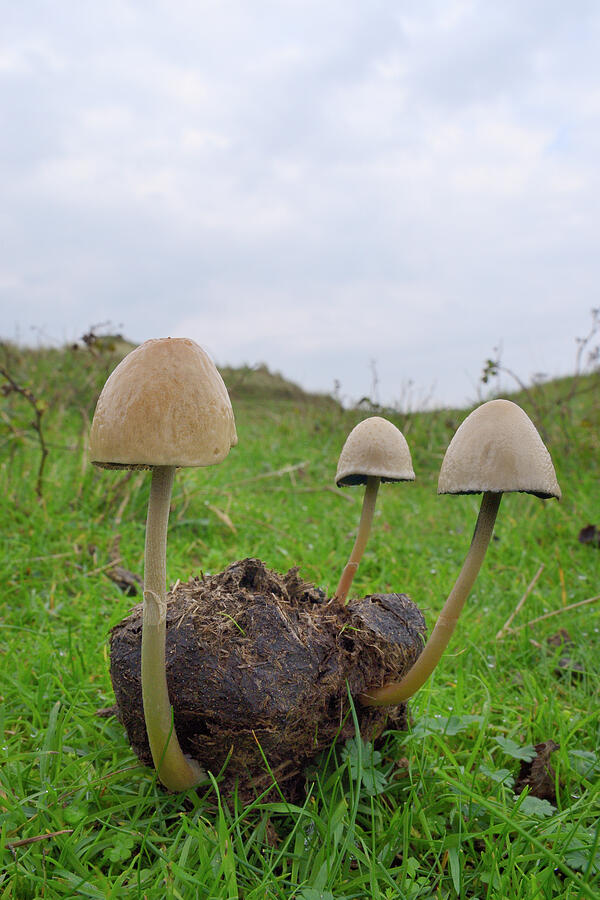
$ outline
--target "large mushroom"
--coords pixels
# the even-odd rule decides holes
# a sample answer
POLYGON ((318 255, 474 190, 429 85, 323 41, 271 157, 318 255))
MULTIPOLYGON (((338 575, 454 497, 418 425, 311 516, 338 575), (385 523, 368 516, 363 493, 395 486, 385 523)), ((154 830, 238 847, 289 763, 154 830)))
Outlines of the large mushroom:
POLYGON ((389 421, 381 417, 373 416, 360 422, 349 434, 340 453, 336 476, 337 487, 360 484, 366 484, 358 533, 348 561, 342 573, 334 596, 340 604, 345 604, 357 569, 364 552, 370 532, 380 483, 414 480, 415 476, 408 445, 401 431, 389 421))
POLYGON ((110 375, 98 399, 90 434, 90 456, 95 465, 107 468, 149 468, 152 473, 146 530, 141 661, 144 717, 154 765, 163 784, 173 791, 185 790, 204 779, 204 771, 197 762, 184 756, 175 732, 165 673, 166 565, 166 540, 171 495, 175 468, 185 466, 207 466, 221 462, 237 442, 233 412, 226 388, 215 366, 204 350, 191 340, 179 338, 148 340, 128 354, 110 375))
POLYGON ((502 495, 506 492, 528 492, 544 500, 553 497, 560 499, 561 494, 550 455, 531 420, 519 406, 505 398, 486 402, 470 414, 459 427, 446 452, 439 475, 438 494, 461 494, 484 493, 470 548, 456 582, 420 656, 401 681, 361 694, 360 701, 365 706, 391 705, 406 701, 423 685, 436 666, 449 642, 459 616, 479 571, 491 538, 502 495))

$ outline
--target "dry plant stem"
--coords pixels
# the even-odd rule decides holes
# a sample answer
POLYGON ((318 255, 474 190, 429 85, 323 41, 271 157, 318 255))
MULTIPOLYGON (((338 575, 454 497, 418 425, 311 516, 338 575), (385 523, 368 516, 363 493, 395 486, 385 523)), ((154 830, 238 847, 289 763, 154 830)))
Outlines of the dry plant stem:
POLYGON ((360 561, 364 552, 370 532, 374 513, 380 478, 376 476, 367 476, 367 480, 358 532, 349 560, 342 573, 334 596, 340 604, 345 605, 347 597, 360 561))
POLYGON ((462 609, 479 571, 491 538, 502 494, 486 492, 483 496, 477 521, 470 547, 456 582, 442 609, 432 632, 418 660, 400 682, 388 684, 359 696, 360 704, 368 706, 394 705, 405 701, 421 688, 437 665, 449 642, 462 609))
POLYGON ((527 587, 525 592, 508 618, 505 623, 496 635, 496 640, 502 639, 506 633, 512 630, 510 627, 513 621, 520 612, 544 570, 544 563, 538 569, 534 577, 527 587))
POLYGON ((36 493, 38 500, 42 501, 43 489, 43 478, 45 465, 48 454, 48 448, 42 426, 42 418, 46 407, 40 403, 31 390, 18 384, 4 367, 0 367, 0 374, 7 380, 8 384, 2 391, 4 393, 17 393, 24 397, 30 404, 34 412, 34 417, 31 426, 37 434, 41 453, 41 457, 36 480, 36 493))
POLYGON ((141 662, 142 696, 146 728, 154 764, 161 782, 171 791, 181 791, 192 787, 205 778, 202 768, 195 762, 185 757, 179 744, 172 721, 172 712, 168 694, 165 665, 166 613, 166 550, 169 509, 175 468, 168 466, 153 467, 146 533, 141 662))
POLYGON ((516 632, 524 628, 529 627, 537 623, 580 607, 600 601, 600 594, 589 598, 568 605, 539 616, 522 625, 521 625, 511 631, 516 632))

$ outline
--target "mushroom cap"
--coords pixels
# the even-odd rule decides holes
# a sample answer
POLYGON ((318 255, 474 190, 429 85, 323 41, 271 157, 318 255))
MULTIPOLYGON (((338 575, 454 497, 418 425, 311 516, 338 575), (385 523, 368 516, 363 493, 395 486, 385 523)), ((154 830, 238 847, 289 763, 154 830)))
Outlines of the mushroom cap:
POLYGON ((496 399, 485 403, 473 411, 458 428, 445 454, 439 475, 438 493, 463 494, 485 492, 527 492, 544 499, 552 497, 560 499, 561 493, 551 458, 532 421, 518 405, 505 399, 496 399))
POLYGON ((336 486, 342 486, 366 483, 368 476, 378 476, 383 481, 406 481, 415 479, 410 453, 407 442, 399 429, 383 417, 374 416, 364 420, 354 427, 346 439, 339 458, 336 476, 336 486))
POLYGON ((194 341, 183 338, 150 339, 129 353, 113 371, 106 382, 98 400, 90 431, 90 456, 94 464, 103 467, 142 468, 156 466, 207 466, 221 462, 237 442, 237 438, 232 407, 224 382, 208 354, 194 341))

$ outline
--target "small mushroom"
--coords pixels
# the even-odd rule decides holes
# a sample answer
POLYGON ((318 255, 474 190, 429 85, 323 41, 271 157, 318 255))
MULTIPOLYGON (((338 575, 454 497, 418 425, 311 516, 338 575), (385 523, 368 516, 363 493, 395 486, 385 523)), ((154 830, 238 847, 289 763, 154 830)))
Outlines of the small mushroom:
POLYGON ((381 417, 375 416, 362 421, 349 434, 340 454, 336 476, 336 486, 366 484, 358 533, 348 561, 342 573, 334 596, 341 604, 345 602, 367 542, 371 527, 380 482, 406 481, 415 479, 409 448, 401 431, 389 421, 381 417))
POLYGON ((237 442, 233 413, 227 390, 214 364, 202 348, 189 339, 167 338, 146 341, 126 356, 109 377, 98 399, 90 434, 90 456, 95 465, 107 468, 150 468, 152 473, 146 532, 141 661, 142 692, 145 721, 154 765, 163 784, 173 791, 186 790, 206 777, 197 762, 184 756, 175 732, 165 672, 166 602, 166 537, 175 467, 212 465, 222 461, 237 442))
POLYGON ((502 495, 506 492, 528 492, 542 499, 553 497, 560 499, 561 494, 550 455, 531 420, 521 408, 511 401, 499 399, 485 403, 470 414, 459 427, 446 452, 439 475, 438 494, 460 494, 483 493, 482 502, 470 547, 456 582, 442 610, 431 634, 419 658, 400 682, 388 684, 361 695, 360 702, 367 706, 393 705, 407 700, 423 685, 436 666, 449 642, 459 616, 479 571, 491 538, 502 495))

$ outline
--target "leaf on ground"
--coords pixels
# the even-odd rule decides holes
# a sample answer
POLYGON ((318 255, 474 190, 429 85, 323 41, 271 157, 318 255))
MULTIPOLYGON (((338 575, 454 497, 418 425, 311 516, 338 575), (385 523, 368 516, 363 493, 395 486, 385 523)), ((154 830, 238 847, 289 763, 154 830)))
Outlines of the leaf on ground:
POLYGON ((482 720, 482 716, 476 715, 467 715, 457 716, 453 715, 449 717, 441 716, 424 716, 418 721, 413 729, 413 735, 417 737, 424 737, 430 734, 441 734, 452 736, 468 729, 474 724, 480 724, 482 720))
POLYGON ((570 634, 565 628, 561 628, 560 630, 546 639, 549 646, 556 647, 565 648, 574 646, 574 642, 570 634))
POLYGON ((596 753, 592 751, 576 750, 568 751, 569 761, 574 770, 582 777, 590 779, 597 773, 600 775, 600 756, 596 753))
POLYGON ((107 848, 104 852, 104 857, 114 863, 119 863, 128 860, 131 855, 135 842, 132 835, 122 833, 115 836, 114 842, 111 847, 107 848))
POLYGON ((538 798, 532 795, 527 795, 519 805, 519 810, 525 814, 537 818, 551 817, 556 811, 556 807, 551 804, 546 800, 538 798))
POLYGON ((594 524, 590 524, 581 529, 578 535, 578 540, 580 543, 587 544, 600 548, 600 531, 594 524))
MULTIPOLYGON (((559 658, 554 673, 558 676, 570 673, 573 678, 580 677, 585 671, 584 667, 581 663, 576 661, 569 655, 564 655, 559 658)), ((567 650, 575 646, 574 642, 567 630, 562 627, 558 632, 548 637, 547 642, 548 646, 567 650)))
POLYGON ((521 746, 511 739, 502 737, 495 737, 496 742, 506 754, 516 759, 523 760, 528 762, 533 760, 536 755, 536 751, 534 745, 527 745, 521 746))
POLYGON ((515 786, 515 793, 520 794, 527 786, 529 789, 529 796, 545 800, 552 804, 556 804, 556 773, 550 762, 551 754, 560 748, 554 740, 549 740, 535 745, 535 754, 532 760, 523 760, 515 786))
POLYGON ((515 782, 514 778, 509 770, 505 768, 495 770, 491 769, 482 763, 479 767, 479 772, 485 776, 496 782, 504 785, 509 788, 512 788, 515 782))
POLYGON ((342 759, 349 762, 351 775, 354 779, 361 773, 362 784, 366 792, 371 795, 376 795, 382 792, 388 786, 388 778, 386 774, 376 767, 381 763, 381 753, 373 748, 371 742, 365 742, 360 739, 351 738, 347 742, 342 754, 342 759), (357 740, 361 740, 361 746, 358 745, 357 740))
POLYGON ((572 679, 580 679, 585 672, 585 667, 580 663, 574 660, 570 657, 560 657, 553 673, 558 676, 566 674, 570 674, 572 679))
POLYGON ((119 565, 115 565, 106 570, 106 575, 128 596, 134 596, 141 592, 143 585, 143 579, 138 575, 119 565))
POLYGON ((573 835, 564 849, 566 862, 574 869, 585 872, 589 869, 590 874, 596 875, 600 870, 600 850, 597 845, 597 836, 591 831, 580 829, 573 835))

